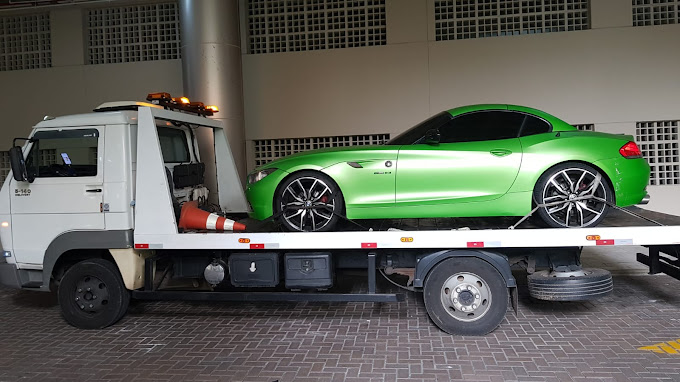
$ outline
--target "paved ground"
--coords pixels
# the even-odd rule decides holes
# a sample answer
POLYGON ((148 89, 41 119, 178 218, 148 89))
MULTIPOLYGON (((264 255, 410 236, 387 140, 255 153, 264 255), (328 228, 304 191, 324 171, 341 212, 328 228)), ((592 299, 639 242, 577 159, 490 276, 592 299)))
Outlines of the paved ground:
MULTIPOLYGON (((32 380, 173 381, 195 380, 202 381, 419 381, 477 380, 482 381, 639 381, 680 380, 680 354, 668 354, 664 349, 674 350, 670 343, 656 349, 662 353, 637 348, 680 339, 680 282, 664 275, 644 276, 639 265, 637 270, 615 273, 615 294, 598 301, 585 303, 558 303, 534 302, 521 292, 519 317, 510 311, 500 328, 485 337, 456 337, 443 334, 428 321, 420 295, 412 294, 401 304, 346 303, 340 304, 309 303, 287 304, 222 303, 210 304, 152 302, 136 303, 122 321, 109 329, 97 331, 80 331, 61 321, 55 295, 0 289, 0 381, 32 380)), ((583 262, 607 263, 608 256, 591 252, 583 262)))

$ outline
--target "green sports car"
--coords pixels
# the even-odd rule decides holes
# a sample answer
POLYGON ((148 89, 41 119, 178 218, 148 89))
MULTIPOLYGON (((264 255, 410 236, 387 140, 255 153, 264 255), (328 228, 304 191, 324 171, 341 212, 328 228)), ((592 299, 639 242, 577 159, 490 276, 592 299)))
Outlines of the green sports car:
POLYGON ((323 149, 296 154, 268 163, 249 174, 246 194, 252 208, 252 217, 261 220, 276 215, 283 226, 290 231, 332 231, 343 215, 350 219, 379 219, 457 217, 525 216, 538 206, 537 215, 550 227, 589 227, 597 225, 605 216, 612 203, 622 207, 640 203, 645 198, 650 168, 631 136, 582 131, 547 113, 527 107, 508 105, 476 105, 452 109, 438 114, 411 128, 384 145, 323 149))

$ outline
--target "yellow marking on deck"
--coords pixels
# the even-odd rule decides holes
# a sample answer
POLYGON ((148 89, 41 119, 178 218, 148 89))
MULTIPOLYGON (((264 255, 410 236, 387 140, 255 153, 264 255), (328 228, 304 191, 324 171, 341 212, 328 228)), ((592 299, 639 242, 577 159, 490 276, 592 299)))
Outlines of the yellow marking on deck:
POLYGON ((655 344, 654 345, 639 347, 638 350, 644 350, 662 354, 680 354, 680 339, 655 344))

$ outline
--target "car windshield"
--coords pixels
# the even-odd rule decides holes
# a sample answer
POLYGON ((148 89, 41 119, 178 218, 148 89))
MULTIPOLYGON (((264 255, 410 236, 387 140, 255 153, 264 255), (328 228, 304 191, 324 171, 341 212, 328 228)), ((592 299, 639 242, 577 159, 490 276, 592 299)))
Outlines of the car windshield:
POLYGON ((425 135, 426 132, 431 129, 436 129, 440 127, 445 123, 452 119, 451 114, 445 111, 438 114, 405 131, 401 134, 386 143, 388 145, 407 145, 419 143, 425 135))

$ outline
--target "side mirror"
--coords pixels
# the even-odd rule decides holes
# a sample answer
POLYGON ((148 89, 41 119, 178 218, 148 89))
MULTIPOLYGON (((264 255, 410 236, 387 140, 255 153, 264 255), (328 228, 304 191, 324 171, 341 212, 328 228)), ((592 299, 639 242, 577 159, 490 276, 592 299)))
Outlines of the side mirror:
POLYGON ((441 137, 440 133, 439 133, 438 129, 431 129, 426 132, 425 136, 424 143, 431 145, 436 145, 440 143, 441 137))
POLYGON ((9 151, 9 158, 14 179, 17 181, 24 181, 33 182, 33 178, 28 176, 25 162, 23 156, 22 148, 18 146, 13 146, 9 151))

